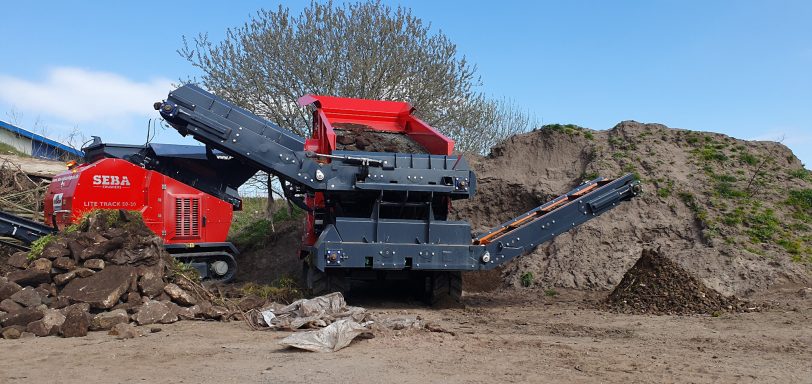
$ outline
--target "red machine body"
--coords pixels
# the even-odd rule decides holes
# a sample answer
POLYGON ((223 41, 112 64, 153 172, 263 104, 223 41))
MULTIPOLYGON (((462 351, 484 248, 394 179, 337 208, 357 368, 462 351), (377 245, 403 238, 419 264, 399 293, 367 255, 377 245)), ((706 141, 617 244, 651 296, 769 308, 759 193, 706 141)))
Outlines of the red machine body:
MULTIPOLYGON (((332 154, 336 149, 336 134, 334 126, 343 123, 368 130, 407 135, 409 139, 419 144, 430 154, 451 156, 455 142, 412 114, 415 109, 407 102, 373 100, 314 95, 306 95, 298 99, 298 105, 314 107, 313 118, 312 136, 306 139, 305 150, 323 154, 332 154)), ((304 246, 314 245, 318 237, 317 223, 319 211, 323 211, 325 207, 323 194, 318 192, 305 198, 306 205, 312 209, 305 216, 304 234, 302 240, 304 246)))
POLYGON ((225 242, 232 219, 232 205, 160 173, 142 168, 122 159, 107 158, 88 164, 84 164, 54 177, 47 191, 45 199, 45 224, 61 229, 75 221, 88 211, 96 209, 119 209, 140 211, 147 226, 168 245, 177 244, 219 243, 225 242))

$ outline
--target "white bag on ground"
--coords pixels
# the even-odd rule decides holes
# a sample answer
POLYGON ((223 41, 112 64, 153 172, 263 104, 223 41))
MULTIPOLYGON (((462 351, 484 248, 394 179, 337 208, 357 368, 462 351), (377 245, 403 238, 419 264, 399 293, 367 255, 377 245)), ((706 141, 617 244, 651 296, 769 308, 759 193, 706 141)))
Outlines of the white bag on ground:
POLYGON ((334 322, 328 326, 318 330, 294 333, 281 340, 279 344, 291 347, 318 352, 334 352, 348 346, 355 338, 361 334, 370 331, 352 319, 342 319, 334 322))

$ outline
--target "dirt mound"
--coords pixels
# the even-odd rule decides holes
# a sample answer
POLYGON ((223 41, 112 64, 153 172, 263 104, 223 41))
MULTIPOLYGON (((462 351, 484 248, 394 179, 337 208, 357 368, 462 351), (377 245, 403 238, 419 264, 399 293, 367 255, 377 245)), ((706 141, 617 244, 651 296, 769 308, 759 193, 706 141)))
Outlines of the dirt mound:
POLYGON ((228 308, 216 305, 217 299, 194 280, 193 273, 174 263, 174 259, 166 252, 160 239, 148 229, 138 213, 123 211, 102 210, 92 212, 76 224, 57 234, 46 236, 34 243, 30 252, 18 252, 9 257, 7 262, 14 270, 0 278, 0 330, 5 338, 16 338, 27 332, 38 336, 61 335, 65 337, 85 336, 89 330, 112 330, 118 337, 135 337, 141 332, 129 324, 145 325, 170 323, 183 319, 227 319, 233 314, 228 308))
POLYGON ((788 148, 778 143, 740 140, 720 134, 669 128, 663 125, 626 121, 605 132, 570 126, 555 125, 512 137, 495 147, 487 157, 466 156, 478 176, 477 194, 469 201, 454 201, 452 219, 470 220, 475 230, 482 231, 531 208, 553 196, 563 193, 584 181, 599 176, 611 178, 634 172, 642 179, 644 194, 569 232, 562 234, 529 254, 505 265, 502 273, 503 285, 522 287, 522 276, 533 276, 532 286, 608 290, 616 286, 644 249, 662 247, 669 250, 669 257, 712 289, 727 294, 745 296, 772 286, 788 283, 808 284, 812 270, 812 202, 812 177, 788 148))
POLYGON ((302 227, 302 219, 297 218, 276 223, 274 231, 267 234, 266 246, 258 249, 249 249, 241 252, 236 257, 238 267, 236 278, 236 282, 253 282, 263 284, 270 284, 281 278, 291 278, 297 281, 301 278, 302 262, 299 258, 298 253, 301 245, 302 227))
POLYGON ((691 274, 655 250, 644 249, 641 256, 607 298, 606 305, 608 309, 623 313, 646 314, 713 314, 722 311, 733 311, 738 310, 745 304, 734 297, 726 297, 707 287, 691 274))

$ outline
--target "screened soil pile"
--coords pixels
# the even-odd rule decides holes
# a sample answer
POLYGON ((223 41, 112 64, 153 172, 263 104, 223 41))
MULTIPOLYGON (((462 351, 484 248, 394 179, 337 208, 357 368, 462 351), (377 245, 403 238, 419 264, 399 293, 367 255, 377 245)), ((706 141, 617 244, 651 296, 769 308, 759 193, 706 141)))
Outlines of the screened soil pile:
POLYGON ((132 338, 144 333, 139 326, 172 323, 182 319, 219 320, 233 319, 236 314, 230 305, 212 294, 197 282, 193 273, 179 266, 165 250, 160 238, 150 231, 137 213, 125 211, 100 210, 91 213, 78 223, 57 234, 45 237, 32 244, 31 252, 18 252, 9 257, 6 263, 13 270, 0 278, 0 328, 3 338, 12 339, 31 334, 38 336, 60 335, 64 337, 86 336, 89 331, 107 331, 119 338, 132 338))
POLYGON ((701 281, 657 251, 649 249, 644 249, 641 256, 608 297, 605 304, 609 310, 632 314, 654 314, 658 315, 685 314, 717 314, 722 311, 740 311, 745 303, 733 297, 726 297, 704 285, 701 281))
POLYGON ((412 154, 423 154, 428 153, 422 146, 414 141, 407 135, 402 133, 375 131, 370 127, 362 124, 348 123, 334 123, 333 126, 336 133, 336 144, 337 150, 379 152, 409 153, 412 154))

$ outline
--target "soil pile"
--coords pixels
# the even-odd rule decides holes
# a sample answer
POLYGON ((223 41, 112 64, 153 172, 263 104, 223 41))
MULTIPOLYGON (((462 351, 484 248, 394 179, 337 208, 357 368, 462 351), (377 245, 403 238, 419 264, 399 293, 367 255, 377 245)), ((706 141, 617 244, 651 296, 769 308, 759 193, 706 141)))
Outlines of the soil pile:
POLYGON ((370 127, 362 124, 348 123, 333 123, 336 134, 336 145, 338 150, 377 152, 391 152, 400 153, 423 154, 428 153, 422 146, 414 141, 405 133, 376 131, 370 127))
POLYGON ((809 285, 812 267, 812 176, 786 146, 773 142, 739 140, 722 134, 674 129, 661 125, 624 121, 610 130, 595 131, 574 126, 554 125, 509 138, 492 149, 487 157, 465 156, 478 176, 477 192, 472 200, 454 202, 452 219, 469 220, 476 232, 490 228, 578 185, 583 181, 600 176, 611 178, 634 172, 642 179, 644 194, 544 244, 528 255, 510 262, 499 272, 466 276, 466 283, 478 283, 477 279, 495 281, 493 274, 499 274, 503 285, 522 287, 522 275, 533 276, 532 285, 547 288, 554 287, 599 290, 609 290, 617 285, 645 248, 667 248, 672 260, 716 291, 743 296, 777 285, 791 283, 809 285))
POLYGON ((0 278, 0 331, 5 338, 15 338, 28 334, 39 336, 60 335, 66 337, 84 336, 89 331, 109 331, 121 338, 138 336, 140 330, 132 326, 170 323, 183 319, 203 319, 226 320, 233 314, 227 307, 214 304, 218 301, 181 268, 176 265, 172 257, 166 252, 160 239, 147 228, 138 213, 123 211, 102 210, 93 212, 78 223, 57 234, 45 237, 32 244, 32 252, 17 252, 6 261, 15 270, 0 278))
POLYGON ((247 247, 243 244, 236 244, 240 249, 240 253, 235 256, 238 265, 236 277, 236 281, 264 284, 271 284, 282 278, 288 278, 299 279, 302 273, 302 261, 299 257, 299 252, 303 230, 301 217, 283 221, 275 224, 275 231, 268 231, 264 246, 259 248, 247 247))
POLYGON ((707 287, 700 281, 685 270, 668 259, 657 251, 649 249, 644 249, 641 256, 607 298, 606 303, 608 309, 622 313, 645 314, 715 314, 721 311, 733 311, 740 310, 744 303, 733 297, 726 297, 707 287))

